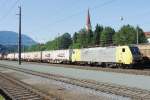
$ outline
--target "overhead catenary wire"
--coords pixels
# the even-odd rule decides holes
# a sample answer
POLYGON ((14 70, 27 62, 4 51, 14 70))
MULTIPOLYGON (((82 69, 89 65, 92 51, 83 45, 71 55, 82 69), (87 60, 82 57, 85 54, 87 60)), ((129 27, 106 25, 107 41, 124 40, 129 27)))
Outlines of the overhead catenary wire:
MULTIPOLYGON (((53 25, 57 23, 65 21, 71 19, 71 18, 79 15, 85 12, 85 10, 83 10, 79 12, 71 15, 63 18, 59 20, 58 20, 51 24, 53 25)), ((97 5, 93 7, 91 7, 91 10, 99 8, 107 5, 114 2, 115 1, 117 0, 110 0, 108 1, 107 1, 101 4, 97 5)))
POLYGON ((4 7, 7 3, 8 0, 3 0, 5 1, 1 2, 0 6, 1 10, 3 6, 4 7))
POLYGON ((108 5, 118 0, 110 0, 108 1, 107 1, 101 4, 95 6, 90 9, 94 9, 92 10, 99 8, 100 8, 104 6, 108 5))
MULTIPOLYGON (((48 25, 47 24, 48 28, 50 27, 54 27, 54 24, 57 24, 63 22, 67 20, 70 20, 72 18, 84 13, 85 12, 85 8, 84 10, 82 10, 78 12, 71 15, 65 17, 61 19, 55 21, 48 25)), ((109 0, 105 2, 95 6, 91 7, 90 10, 92 10, 103 7, 116 1, 117 0, 109 0)), ((87 9, 86 8, 86 10, 87 10, 87 9)))
POLYGON ((9 17, 8 16, 11 12, 16 6, 17 4, 20 0, 16 0, 7 12, 1 17, 0 18, 0 24, 5 18, 9 17))
MULTIPOLYGON (((71 15, 65 17, 61 19, 55 21, 48 25, 47 24, 48 28, 50 27, 54 27, 55 25, 56 24, 69 20, 72 18, 84 13, 85 12, 85 8, 84 10, 82 10, 78 12, 71 15)), ((118 0, 109 0, 107 1, 106 1, 102 3, 97 5, 90 8, 90 10, 94 10, 105 6, 114 2, 118 0)), ((39 32, 42 30, 37 31, 39 32)), ((87 10, 87 9, 86 8, 86 10, 87 10)))

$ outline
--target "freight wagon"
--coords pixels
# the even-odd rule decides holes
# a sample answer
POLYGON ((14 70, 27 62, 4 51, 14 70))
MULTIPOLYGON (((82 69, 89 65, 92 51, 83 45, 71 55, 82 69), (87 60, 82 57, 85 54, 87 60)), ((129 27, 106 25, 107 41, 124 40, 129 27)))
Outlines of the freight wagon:
POLYGON ((67 63, 71 61, 71 56, 72 50, 68 50, 70 49, 66 50, 59 50, 45 51, 42 52, 42 61, 44 61, 54 63, 67 63))
POLYGON ((4 58, 3 57, 2 53, 1 55, 0 53, 0 59, 4 58))
POLYGON ((5 56, 6 58, 4 59, 15 60, 15 53, 10 53, 12 54, 7 54, 9 55, 5 56))
MULTIPOLYGON (((30 52, 26 52, 21 54, 21 59, 27 61, 40 61, 44 62, 57 63, 63 63, 61 62, 65 63, 69 63, 71 60, 71 58, 72 50, 68 50, 70 49, 66 50, 58 50, 44 51, 30 52)), ((18 53, 12 53, 8 54, 5 58, 5 59, 14 60, 18 60, 18 53)))

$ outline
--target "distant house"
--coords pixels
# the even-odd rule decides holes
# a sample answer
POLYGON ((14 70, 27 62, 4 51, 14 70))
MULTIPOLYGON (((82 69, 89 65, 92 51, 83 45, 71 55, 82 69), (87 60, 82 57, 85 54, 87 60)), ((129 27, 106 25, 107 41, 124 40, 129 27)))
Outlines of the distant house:
POLYGON ((150 32, 144 32, 145 35, 148 39, 149 44, 150 42, 150 32))

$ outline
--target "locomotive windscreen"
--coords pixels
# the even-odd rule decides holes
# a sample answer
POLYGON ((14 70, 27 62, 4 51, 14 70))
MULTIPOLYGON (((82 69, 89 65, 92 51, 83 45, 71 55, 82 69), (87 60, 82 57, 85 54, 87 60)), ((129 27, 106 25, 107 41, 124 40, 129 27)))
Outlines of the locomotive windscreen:
POLYGON ((130 49, 133 55, 140 55, 140 52, 138 47, 130 47, 130 49))

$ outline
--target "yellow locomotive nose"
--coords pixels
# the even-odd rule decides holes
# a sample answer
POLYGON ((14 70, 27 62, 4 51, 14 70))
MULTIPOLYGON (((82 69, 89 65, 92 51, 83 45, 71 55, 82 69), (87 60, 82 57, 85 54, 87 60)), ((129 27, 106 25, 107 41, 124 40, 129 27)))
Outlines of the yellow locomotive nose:
POLYGON ((133 64, 139 62, 142 58, 140 53, 138 47, 132 46, 120 46, 116 48, 116 61, 117 63, 128 64, 133 64))
POLYGON ((133 58, 132 54, 128 46, 118 46, 120 47, 116 47, 116 61, 117 63, 126 64, 132 64, 133 58))

